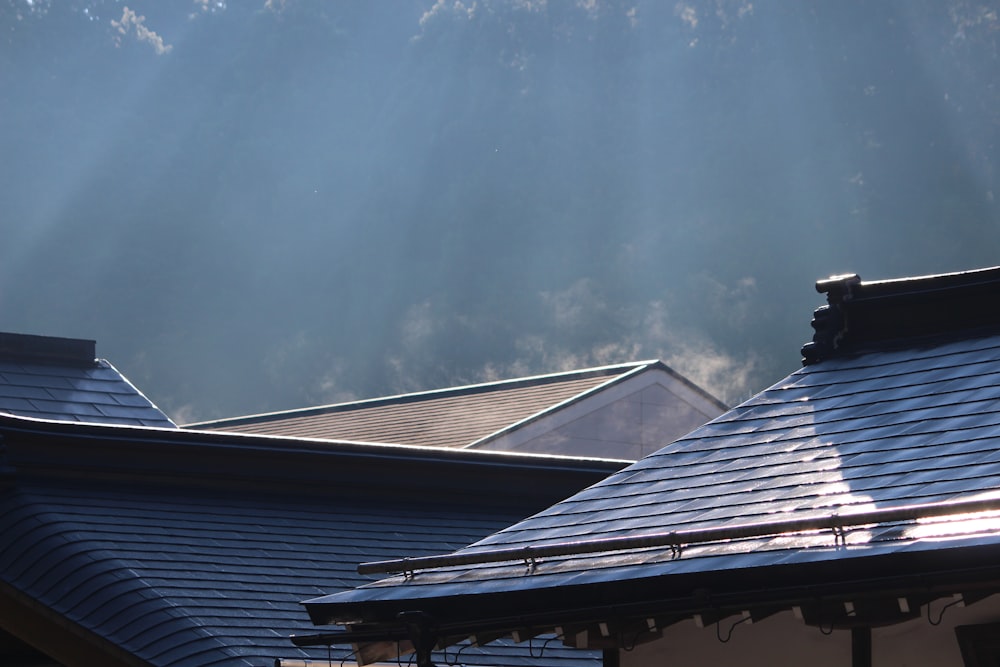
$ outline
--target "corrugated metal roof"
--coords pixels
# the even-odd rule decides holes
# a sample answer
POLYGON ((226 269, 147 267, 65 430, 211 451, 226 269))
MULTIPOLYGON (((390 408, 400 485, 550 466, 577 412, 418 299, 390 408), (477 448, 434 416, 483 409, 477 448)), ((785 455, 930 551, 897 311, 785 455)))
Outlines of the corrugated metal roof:
POLYGON ((27 417, 95 423, 149 426, 175 428, 173 422, 108 362, 102 359, 92 360, 88 365, 43 363, 0 357, 0 411, 27 417))
POLYGON ((195 428, 286 436, 442 447, 464 447, 505 428, 551 409, 598 387, 646 366, 648 362, 637 363, 462 387, 300 410, 193 424, 195 428))

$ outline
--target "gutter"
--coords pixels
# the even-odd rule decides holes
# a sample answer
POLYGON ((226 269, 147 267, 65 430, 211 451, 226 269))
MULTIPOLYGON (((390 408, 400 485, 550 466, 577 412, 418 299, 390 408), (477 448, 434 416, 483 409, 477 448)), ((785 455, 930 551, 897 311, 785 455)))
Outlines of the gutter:
POLYGON ((835 513, 827 516, 688 530, 622 537, 617 537, 471 552, 458 552, 449 554, 363 563, 358 565, 357 572, 362 575, 396 573, 412 574, 418 571, 444 567, 522 561, 532 565, 538 558, 570 556, 616 551, 670 546, 674 558, 680 558, 684 547, 689 545, 755 537, 776 536, 789 533, 831 530, 837 544, 842 542, 847 529, 876 524, 925 519, 980 512, 1000 511, 1000 497, 982 499, 908 505, 842 515, 835 513))

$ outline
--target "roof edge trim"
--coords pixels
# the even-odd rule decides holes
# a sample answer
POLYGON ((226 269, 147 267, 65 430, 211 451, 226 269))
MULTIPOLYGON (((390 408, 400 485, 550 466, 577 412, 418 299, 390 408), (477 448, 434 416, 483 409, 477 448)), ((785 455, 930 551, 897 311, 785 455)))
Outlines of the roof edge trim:
POLYGON ((137 395, 148 402, 150 407, 160 413, 168 424, 174 428, 178 428, 176 423, 161 409, 109 361, 106 359, 96 359, 97 364, 104 364, 116 373, 126 385, 132 389, 137 395))
POLYGON ((0 412, 0 438, 4 440, 7 474, 16 478, 101 476, 111 479, 147 479, 187 485, 253 485, 259 488, 329 489, 338 483, 342 491, 353 484, 372 484, 374 479, 387 490, 402 493, 446 480, 460 479, 463 483, 449 487, 453 493, 500 482, 503 471, 569 484, 574 490, 581 477, 589 484, 621 469, 630 462, 619 460, 439 448, 307 440, 225 432, 40 420, 0 412))

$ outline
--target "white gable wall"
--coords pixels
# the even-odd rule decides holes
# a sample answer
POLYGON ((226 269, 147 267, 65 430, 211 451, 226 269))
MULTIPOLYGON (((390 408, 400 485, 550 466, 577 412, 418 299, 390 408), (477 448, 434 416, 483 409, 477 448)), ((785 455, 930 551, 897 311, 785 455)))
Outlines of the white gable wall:
MULTIPOLYGON (((632 651, 620 651, 621 667, 703 667, 707 665, 741 667, 851 667, 851 630, 835 630, 828 634, 813 626, 807 626, 790 612, 783 612, 754 624, 742 623, 732 628, 732 634, 727 644, 720 641, 717 634, 725 639, 737 616, 722 620, 717 628, 714 624, 701 628, 692 621, 681 622, 667 628, 660 639, 636 646, 632 651)), ((872 664, 877 667, 962 667, 963 663, 955 633, 955 626, 1000 622, 1000 596, 994 596, 966 607, 954 606, 946 609, 939 625, 931 625, 925 606, 921 618, 872 630, 872 664)), ((937 622, 941 610, 947 602, 938 600, 931 604, 930 617, 937 622)))
POLYGON ((721 414, 722 410, 712 401, 669 373, 658 368, 651 368, 624 380, 598 389, 590 396, 567 404, 547 414, 485 439, 471 446, 479 449, 611 458, 636 460, 657 450, 721 414))

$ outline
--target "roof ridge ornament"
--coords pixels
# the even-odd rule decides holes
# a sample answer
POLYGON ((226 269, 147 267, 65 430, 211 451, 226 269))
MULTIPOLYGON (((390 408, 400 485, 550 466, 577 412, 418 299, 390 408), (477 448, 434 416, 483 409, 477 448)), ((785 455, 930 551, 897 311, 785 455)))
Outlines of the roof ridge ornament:
POLYGON ((861 278, 856 274, 844 274, 815 282, 816 292, 827 294, 828 304, 815 309, 811 325, 814 330, 813 340, 801 348, 805 363, 812 363, 833 355, 841 346, 849 329, 849 317, 844 304, 852 300, 854 289, 861 285, 861 278))
POLYGON ((802 347, 803 365, 809 365, 834 357, 866 351, 875 348, 911 345, 916 341, 937 339, 958 334, 966 336, 979 330, 992 333, 1000 328, 1000 309, 994 307, 1000 295, 1000 266, 971 271, 880 281, 862 281, 857 274, 845 274, 818 281, 815 286, 817 291, 827 295, 827 304, 816 309, 811 323, 814 333, 812 341, 802 347))

